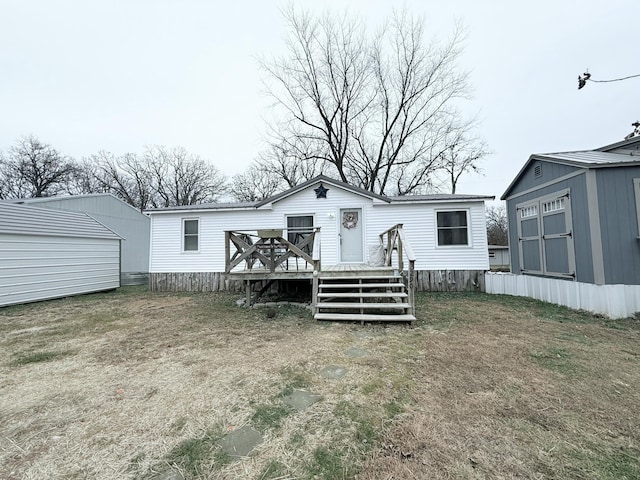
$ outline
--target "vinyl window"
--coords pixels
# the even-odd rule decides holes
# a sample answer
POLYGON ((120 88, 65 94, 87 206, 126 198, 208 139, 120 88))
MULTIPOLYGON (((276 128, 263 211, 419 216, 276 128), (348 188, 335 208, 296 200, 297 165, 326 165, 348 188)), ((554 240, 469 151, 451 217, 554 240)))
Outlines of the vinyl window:
POLYGON ((459 210, 455 211, 441 211, 437 212, 437 242, 438 246, 454 246, 469 245, 469 231, 468 212, 465 210, 459 210))
POLYGON ((197 252, 199 249, 199 219, 183 219, 183 240, 182 244, 184 252, 197 252))

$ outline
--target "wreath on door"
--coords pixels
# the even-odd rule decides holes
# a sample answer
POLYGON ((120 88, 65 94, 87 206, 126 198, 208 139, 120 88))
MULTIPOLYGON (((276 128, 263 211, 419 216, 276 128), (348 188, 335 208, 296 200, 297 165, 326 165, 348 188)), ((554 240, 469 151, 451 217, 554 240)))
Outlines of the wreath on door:
POLYGON ((356 212, 347 212, 343 213, 343 220, 342 225, 347 229, 352 229, 356 227, 358 223, 358 213, 356 212))

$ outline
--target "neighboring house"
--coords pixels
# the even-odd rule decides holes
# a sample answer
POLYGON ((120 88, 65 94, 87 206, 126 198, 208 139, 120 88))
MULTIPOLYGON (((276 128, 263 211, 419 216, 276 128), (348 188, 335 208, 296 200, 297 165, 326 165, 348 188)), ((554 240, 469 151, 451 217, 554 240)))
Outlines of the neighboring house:
POLYGON ((512 273, 561 278, 586 283, 640 285, 640 136, 594 150, 532 155, 501 197, 507 204, 511 266, 512 273))
POLYGON ((23 303, 113 289, 120 286, 120 237, 102 224, 85 214, 38 208, 0 201, 0 306, 23 303))
POLYGON ((488 249, 490 268, 493 270, 504 270, 508 269, 510 264, 509 255, 509 246, 493 245, 489 245, 488 249))
POLYGON ((138 284, 146 284, 149 267, 149 249, 150 219, 138 210, 114 196, 107 194, 96 194, 54 197, 47 197, 13 200, 16 203, 52 209, 86 213, 119 235, 122 239, 121 268, 123 285, 138 284))
POLYGON ((395 263, 384 264, 396 275, 411 263, 418 289, 461 290, 483 288, 484 272, 489 269, 484 202, 494 197, 475 195, 432 195, 389 197, 375 194, 322 175, 259 203, 209 204, 165 208, 146 211, 151 217, 150 285, 153 290, 223 290, 233 288, 233 280, 245 281, 250 289, 252 280, 295 279, 310 282, 315 276, 325 277, 331 272, 350 270, 356 282, 358 274, 375 273, 375 267, 367 264, 381 265, 381 257, 396 255, 395 263), (267 277, 254 264, 268 265, 274 254, 278 260, 267 277), (385 243, 381 244, 381 234, 399 224, 403 224, 385 236, 385 243), (406 258, 398 269, 398 256, 406 258), (398 239, 403 240, 397 251, 398 239))

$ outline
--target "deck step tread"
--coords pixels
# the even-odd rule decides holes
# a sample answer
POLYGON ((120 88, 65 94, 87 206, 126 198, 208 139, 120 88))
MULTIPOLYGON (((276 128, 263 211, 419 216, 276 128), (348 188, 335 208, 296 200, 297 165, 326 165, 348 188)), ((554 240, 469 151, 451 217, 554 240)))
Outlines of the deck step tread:
POLYGON ((409 308, 411 304, 407 303, 397 303, 393 302, 389 303, 374 303, 342 302, 321 302, 316 304, 316 308, 357 309, 367 309, 378 308, 376 309, 387 308, 394 309, 409 308))
POLYGON ((403 292, 323 292, 316 295, 320 298, 373 298, 377 297, 384 298, 403 298, 408 297, 407 293, 403 292))
POLYGON ((359 321, 405 321, 412 322, 416 320, 415 316, 410 314, 362 314, 348 313, 344 314, 334 313, 316 313, 313 317, 317 320, 336 320, 359 321))
POLYGON ((321 283, 318 288, 398 288, 405 287, 404 283, 399 282, 397 283, 351 283, 347 284, 331 283, 321 283))

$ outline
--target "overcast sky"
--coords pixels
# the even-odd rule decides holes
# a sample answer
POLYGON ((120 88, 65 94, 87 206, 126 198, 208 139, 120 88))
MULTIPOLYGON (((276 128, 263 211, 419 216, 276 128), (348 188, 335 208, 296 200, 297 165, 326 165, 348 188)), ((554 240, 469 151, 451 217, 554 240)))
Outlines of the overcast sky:
MULTIPOLYGON (((280 12, 285 1, 253 0, 223 2, 210 0, 0 0, 0 150, 5 150, 23 135, 32 134, 66 154, 79 159, 104 149, 117 154, 143 151, 145 145, 181 146, 211 161, 228 176, 243 171, 262 148, 270 101, 262 85, 263 74, 255 59, 284 53, 285 23, 280 12)), ((633 130, 631 123, 639 119, 640 78, 604 84, 590 83, 578 92, 576 78, 588 68, 594 80, 640 74, 638 43, 639 0, 628 0, 444 1, 423 0, 400 2, 388 0, 295 0, 294 5, 320 13, 328 9, 362 15, 373 28, 403 4, 411 13, 424 16, 427 33, 443 39, 452 32, 456 18, 467 26, 468 39, 460 67, 471 72, 474 99, 465 107, 470 114, 478 112, 482 121, 479 132, 494 153, 483 162, 484 176, 467 176, 459 185, 458 192, 500 196, 531 153, 590 149, 618 141, 633 130)))

